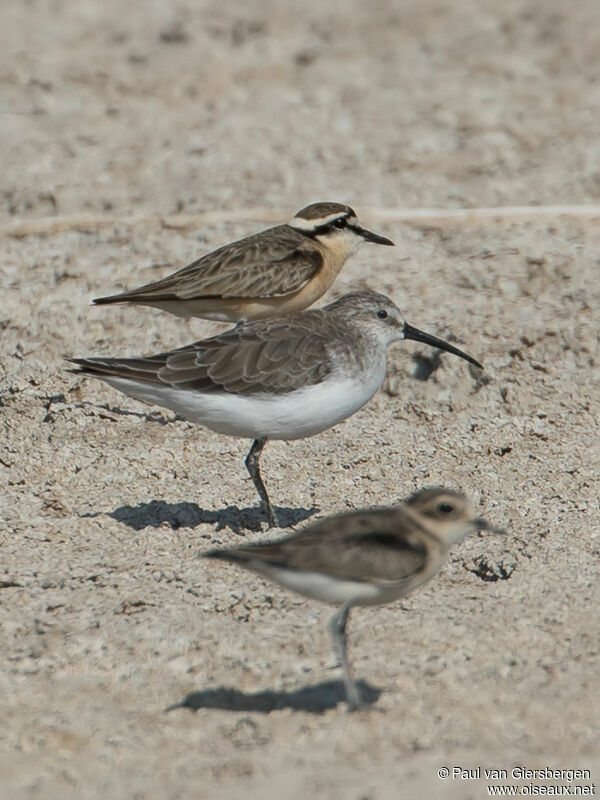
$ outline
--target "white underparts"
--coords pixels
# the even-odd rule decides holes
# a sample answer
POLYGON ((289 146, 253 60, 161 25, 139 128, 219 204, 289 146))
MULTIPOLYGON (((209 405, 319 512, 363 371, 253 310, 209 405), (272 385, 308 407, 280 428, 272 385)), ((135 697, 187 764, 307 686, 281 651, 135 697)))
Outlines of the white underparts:
POLYGON ((261 438, 289 440, 308 437, 320 433, 350 416, 363 406, 379 388, 385 373, 385 358, 379 364, 373 364, 371 371, 352 377, 347 375, 331 376, 321 383, 283 394, 266 394, 242 395, 223 391, 205 392, 176 388, 171 386, 116 377, 102 377, 107 383, 126 394, 144 402, 168 408, 190 420, 218 433, 254 439, 261 438))
POLYGON ((379 586, 371 582, 346 580, 321 573, 288 569, 265 564, 258 560, 250 561, 248 565, 261 574, 286 588, 303 595, 322 602, 338 605, 351 601, 358 605, 369 605, 379 602, 382 592, 379 586))

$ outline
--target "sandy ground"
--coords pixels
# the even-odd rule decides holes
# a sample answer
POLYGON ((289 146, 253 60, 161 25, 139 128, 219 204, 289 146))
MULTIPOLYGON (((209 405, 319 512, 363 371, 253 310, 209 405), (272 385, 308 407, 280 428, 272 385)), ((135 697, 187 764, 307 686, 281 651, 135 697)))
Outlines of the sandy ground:
MULTIPOLYGON (((89 298, 155 278, 216 246, 262 227, 249 218, 185 232, 147 224, 3 239, 0 272, 1 563, 0 568, 0 796, 7 798, 317 798, 486 797, 486 780, 439 780, 441 766, 589 768, 598 781, 600 717, 597 575, 599 559, 598 323, 600 231, 596 220, 489 221, 478 225, 377 225, 398 247, 364 249, 345 269, 329 297, 365 285, 392 295, 414 325, 454 340, 486 364, 485 377, 477 382, 464 363, 445 355, 426 381, 422 378, 424 349, 409 343, 392 348, 385 388, 355 417, 312 440, 270 444, 263 460, 265 479, 285 521, 293 525, 347 508, 391 504, 417 487, 441 483, 465 490, 507 537, 476 536, 459 545, 436 582, 398 604, 354 612, 350 625, 352 657, 372 707, 349 716, 326 633, 329 610, 224 565, 196 560, 201 549, 263 536, 253 488, 242 465, 248 442, 220 437, 64 371, 64 355, 148 353, 184 344, 216 330, 208 321, 183 321, 146 309, 88 308, 89 298)), ((597 202, 600 188, 598 7, 594 0, 568 5, 559 0, 355 2, 150 2, 126 5, 116 0, 4 0, 0 14, 0 124, 2 156, 0 223, 87 212, 122 217, 269 206, 286 214, 314 200, 340 200, 357 207, 414 206, 449 207, 597 202)))

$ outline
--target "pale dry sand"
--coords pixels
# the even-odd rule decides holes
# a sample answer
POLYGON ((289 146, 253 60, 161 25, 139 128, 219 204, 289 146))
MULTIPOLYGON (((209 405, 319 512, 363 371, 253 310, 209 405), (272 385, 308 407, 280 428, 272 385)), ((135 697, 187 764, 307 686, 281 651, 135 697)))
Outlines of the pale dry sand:
MULTIPOLYGON (((187 343, 217 329, 206 321, 185 322, 146 309, 88 308, 90 298, 166 274, 202 252, 262 226, 249 218, 181 233, 156 223, 2 239, 0 326, 2 563, 0 567, 0 795, 4 798, 317 798, 485 797, 485 781, 439 781, 436 770, 447 765, 588 767, 599 777, 598 533, 600 229, 595 218, 378 226, 398 247, 365 249, 346 268, 330 296, 364 285, 392 295, 413 324, 455 341, 486 363, 485 378, 475 381, 464 363, 447 355, 425 381, 430 353, 409 343, 393 347, 385 390, 349 421, 309 441, 270 444, 262 461, 269 490, 289 524, 348 508, 392 503, 417 487, 441 483, 464 489, 508 537, 476 536, 458 546, 439 580, 399 604, 354 612, 350 627, 353 662, 376 700, 371 710, 348 716, 325 629, 330 611, 232 568, 195 559, 200 549, 262 536, 254 489, 242 468, 248 443, 215 435, 65 372, 64 355, 148 353, 187 343)), ((600 186, 598 3, 492 1, 279 3, 151 2, 126 6, 116 0, 6 0, 0 12, 2 222, 87 213, 123 217, 249 208, 296 208, 319 199, 367 207, 454 207, 598 202, 600 186)))

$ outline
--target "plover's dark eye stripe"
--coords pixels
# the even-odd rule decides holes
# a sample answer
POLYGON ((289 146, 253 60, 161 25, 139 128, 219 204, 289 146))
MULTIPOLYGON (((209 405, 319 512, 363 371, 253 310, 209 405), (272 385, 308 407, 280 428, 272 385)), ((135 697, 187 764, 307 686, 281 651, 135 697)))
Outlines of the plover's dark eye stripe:
POLYGON ((347 217, 342 217, 315 227, 311 232, 305 231, 313 236, 326 234, 346 227, 347 225, 347 217))
POLYGON ((298 220, 294 219, 290 224, 297 230, 305 235, 312 237, 325 234, 346 227, 350 214, 345 213, 329 217, 325 217, 309 221, 303 220, 298 220))

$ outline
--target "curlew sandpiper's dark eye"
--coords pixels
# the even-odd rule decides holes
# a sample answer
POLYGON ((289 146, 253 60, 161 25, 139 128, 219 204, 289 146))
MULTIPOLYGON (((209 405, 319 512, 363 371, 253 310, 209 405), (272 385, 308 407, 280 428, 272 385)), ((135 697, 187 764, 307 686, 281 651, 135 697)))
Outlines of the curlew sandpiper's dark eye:
POLYGON ((455 510, 453 504, 445 501, 441 502, 437 505, 437 509, 441 514, 447 515, 451 513, 455 510))
POLYGON ((389 316, 388 311, 385 309, 381 309, 377 311, 377 315, 379 319, 386 320, 389 316))

